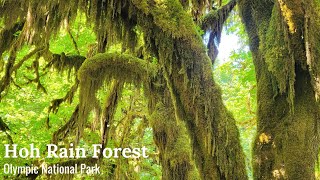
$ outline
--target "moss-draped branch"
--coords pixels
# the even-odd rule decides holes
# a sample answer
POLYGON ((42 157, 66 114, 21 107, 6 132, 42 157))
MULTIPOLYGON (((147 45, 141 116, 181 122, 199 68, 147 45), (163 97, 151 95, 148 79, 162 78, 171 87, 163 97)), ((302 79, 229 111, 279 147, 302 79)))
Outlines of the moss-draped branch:
POLYGON ((139 58, 133 56, 129 54, 113 53, 101 53, 103 54, 98 54, 86 60, 80 68, 78 74, 78 78, 82 86, 87 80, 95 81, 99 87, 104 80, 111 80, 112 78, 117 79, 121 81, 131 83, 133 82, 139 84, 146 81, 149 77, 153 77, 157 72, 157 68, 155 64, 149 63, 139 58))
POLYGON ((132 0, 133 4, 146 15, 153 16, 151 20, 145 16, 139 16, 138 25, 141 23, 145 39, 149 39, 147 46, 154 47, 154 52, 158 57, 159 63, 163 69, 163 74, 166 80, 167 87, 170 91, 171 100, 173 104, 176 116, 176 119, 186 122, 190 136, 197 166, 203 179, 207 178, 212 179, 236 179, 234 178, 246 179, 245 167, 241 147, 239 141, 239 135, 233 118, 223 105, 220 91, 212 77, 212 64, 202 43, 202 40, 190 15, 186 12, 178 1, 174 0, 163 1, 158 4, 144 4, 140 1, 132 0), (228 159, 232 156, 232 160, 228 159))
POLYGON ((202 18, 201 25, 202 29, 207 32, 210 32, 209 39, 207 46, 208 50, 208 54, 212 61, 214 62, 218 54, 218 49, 217 47, 220 42, 223 25, 229 16, 231 12, 235 6, 237 2, 237 0, 231 0, 231 1, 222 7, 217 10, 212 10, 202 18))
POLYGON ((95 94, 104 82, 111 82, 112 79, 122 82, 133 83, 136 85, 143 84, 147 84, 151 81, 149 80, 156 75, 158 71, 156 65, 147 62, 141 59, 135 57, 129 54, 123 54, 114 52, 116 53, 104 53, 98 54, 90 58, 86 59, 80 68, 78 72, 78 78, 80 82, 80 116, 78 126, 79 133, 78 136, 81 137, 88 114, 92 109, 95 102, 91 102, 95 99, 95 94))

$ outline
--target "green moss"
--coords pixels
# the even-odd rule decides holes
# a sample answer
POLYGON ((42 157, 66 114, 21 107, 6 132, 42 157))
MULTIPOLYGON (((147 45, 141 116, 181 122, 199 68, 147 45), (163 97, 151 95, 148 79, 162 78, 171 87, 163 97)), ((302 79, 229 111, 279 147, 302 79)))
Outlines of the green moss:
POLYGON ((205 50, 199 33, 193 21, 191 16, 185 11, 181 4, 178 0, 170 0, 166 1, 161 1, 157 2, 157 4, 153 6, 149 5, 148 11, 143 11, 146 8, 140 4, 134 1, 134 5, 146 14, 150 13, 153 18, 154 24, 160 28, 161 30, 174 38, 179 38, 183 39, 188 40, 192 48, 200 52, 204 52, 205 50))
MULTIPOLYGON (((111 53, 99 54, 88 59, 83 62, 78 72, 78 78, 80 82, 80 101, 78 126, 79 132, 78 137, 81 136, 88 114, 97 103, 96 92, 103 84, 114 79, 124 82, 145 85, 146 89, 153 86, 154 76, 156 80, 162 79, 162 89, 169 90, 168 95, 159 94, 161 98, 169 99, 175 109, 170 111, 176 115, 174 119, 185 122, 190 137, 195 160, 202 178, 216 179, 220 178, 231 179, 246 179, 243 155, 241 149, 237 130, 234 123, 234 119, 228 114, 222 103, 220 90, 216 86, 212 77, 212 65, 208 57, 200 35, 193 20, 200 17, 207 5, 205 0, 197 1, 190 1, 193 5, 192 13, 186 11, 179 0, 153 1, 126 1, 114 0, 104 4, 99 1, 81 1, 81 9, 88 14, 88 20, 94 22, 100 51, 114 43, 122 44, 122 52, 131 52, 127 50, 137 45, 135 28, 139 27, 143 33, 145 50, 149 59, 158 58, 161 71, 151 63, 142 60, 128 54, 111 53)), ((79 6, 78 1, 64 2, 54 0, 48 4, 37 1, 30 1, 30 7, 28 3, 22 5, 23 9, 35 10, 28 20, 25 35, 30 42, 42 44, 48 40, 48 34, 56 32, 65 19, 72 20, 77 12, 79 6), (48 8, 51 19, 44 25, 45 13, 48 8), (35 32, 35 37, 31 32, 35 32)), ((192 167, 188 155, 184 154, 179 162, 177 153, 168 153, 168 157, 176 157, 171 162, 170 158, 166 163, 172 166, 174 173, 189 171, 192 167)), ((181 145, 183 137, 172 139, 168 138, 165 131, 159 131, 160 143, 164 146, 168 141, 181 145)), ((151 96, 157 94, 160 90, 154 92, 145 92, 151 96)), ((180 173, 178 177, 185 177, 188 175, 180 173)), ((26 17, 27 12, 22 12, 21 16, 26 17)), ((188 150, 182 147, 183 152, 188 150)))
POLYGON ((93 57, 86 60, 79 70, 78 77, 81 82, 92 79, 93 81, 97 81, 98 84, 100 84, 105 80, 104 78, 110 79, 115 78, 121 80, 124 82, 133 82, 139 84, 142 82, 155 75, 157 71, 155 65, 144 61, 128 54, 110 53, 106 53, 104 54, 98 54, 93 57))
POLYGON ((80 136, 87 118, 88 114, 97 103, 97 100, 95 95, 101 86, 106 82, 110 82, 114 79, 120 82, 134 83, 136 85, 145 84, 149 83, 150 79, 157 73, 157 69, 155 65, 144 61, 128 54, 110 53, 104 53, 102 54, 98 54, 88 59, 83 63, 78 72, 78 78, 80 82, 80 107, 79 128, 80 136))
POLYGON ((306 14, 304 28, 304 33, 305 39, 304 37, 306 53, 307 60, 306 62, 309 68, 312 84, 316 93, 316 99, 319 100, 320 94, 319 77, 320 79, 320 64, 318 60, 317 59, 320 55, 320 22, 320 1, 318 0, 316 2, 312 1, 309 2, 310 5, 306 11, 306 14))
POLYGON ((163 179, 200 179, 200 177, 191 156, 192 153, 190 147, 191 146, 188 134, 184 125, 176 121, 174 117, 174 113, 171 108, 170 103, 165 104, 165 105, 159 102, 156 107, 150 118, 150 122, 154 132, 154 138, 155 142, 159 149, 160 153, 160 159, 163 170, 163 179))
POLYGON ((261 27, 259 34, 261 39, 259 47, 265 58, 266 64, 268 65, 268 69, 272 74, 274 78, 275 82, 275 97, 278 93, 278 92, 287 94, 287 100, 290 106, 291 111, 293 112, 294 97, 295 69, 295 57, 290 53, 291 49, 289 39, 289 32, 286 27, 286 24, 283 22, 282 17, 280 10, 278 6, 273 7, 272 15, 269 22, 264 20, 259 26, 261 27))
MULTIPOLYGON (((288 36, 289 28, 277 4, 270 3, 266 6, 265 1, 259 1, 247 0, 242 2, 246 6, 240 6, 242 14, 250 39, 250 47, 253 53, 254 60, 257 74, 257 91, 258 105, 257 114, 258 132, 254 146, 253 162, 255 179, 314 179, 314 166, 318 145, 317 135, 319 131, 318 130, 317 120, 319 115, 319 108, 316 104, 313 91, 310 82, 312 75, 307 70, 304 62, 306 58, 304 53, 302 53, 304 48, 301 39, 301 31, 302 27, 297 28, 297 32, 288 36), (279 91, 283 93, 274 93, 274 87, 279 91), (263 140, 263 135, 266 135, 268 141, 263 140), (288 98, 290 102, 288 107, 288 98), (294 113, 291 109, 295 109, 294 113)), ((291 9, 297 11, 301 6, 293 6, 297 9, 291 9)), ((310 8, 311 0, 305 7, 310 8)), ((297 1, 287 1, 289 4, 297 1)), ((296 13, 293 15, 300 15, 302 14, 296 13)), ((294 18, 295 21, 300 18, 294 18)))
POLYGON ((47 59, 49 62, 46 66, 45 68, 49 68, 53 67, 55 69, 59 72, 66 72, 68 73, 68 77, 70 77, 70 74, 73 69, 75 73, 75 75, 83 63, 85 61, 86 57, 78 55, 67 55, 63 52, 60 54, 51 54, 51 57, 47 57, 49 58, 47 59))

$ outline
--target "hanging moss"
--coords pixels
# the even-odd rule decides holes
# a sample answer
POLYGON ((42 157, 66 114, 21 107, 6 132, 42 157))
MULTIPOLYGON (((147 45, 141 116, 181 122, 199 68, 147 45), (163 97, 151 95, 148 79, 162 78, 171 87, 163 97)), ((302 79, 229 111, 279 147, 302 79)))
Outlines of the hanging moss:
POLYGON ((86 60, 83 64, 79 70, 78 74, 78 78, 80 82, 80 114, 79 127, 80 137, 82 134, 83 128, 86 121, 87 116, 93 107, 94 103, 91 101, 95 99, 95 94, 104 82, 109 82, 113 79, 116 79, 121 82, 133 83, 137 85, 149 82, 149 78, 153 77, 157 72, 155 65, 145 62, 142 60, 127 54, 111 53, 105 53, 103 54, 98 54, 93 57, 86 60))
POLYGON ((95 32, 98 38, 98 44, 103 46, 99 47, 100 51, 106 47, 109 47, 117 43, 122 43, 123 48, 133 50, 137 42, 137 35, 135 31, 136 25, 135 15, 133 14, 134 10, 129 2, 125 1, 113 1, 108 0, 106 1, 83 1, 81 6, 86 14, 89 21, 94 22, 95 32))
POLYGON ((116 80, 115 79, 112 83, 109 94, 106 99, 105 102, 103 109, 103 111, 101 117, 102 126, 101 129, 101 139, 102 149, 107 146, 109 138, 109 132, 110 128, 108 128, 108 125, 112 124, 118 103, 121 97, 122 92, 123 88, 123 83, 116 80))
POLYGON ((44 44, 44 42, 48 42, 49 38, 52 33, 56 33, 59 29, 64 19, 74 20, 77 10, 77 5, 75 1, 64 3, 57 1, 50 1, 50 3, 43 1, 37 1, 29 0, 21 2, 13 1, 5 1, 1 7, 4 9, 1 14, 5 20, 5 24, 9 26, 14 22, 21 21, 25 21, 25 25, 21 33, 22 33, 26 41, 32 43, 44 44), (12 12, 15 12, 13 16, 12 12), (35 34, 38 34, 36 37, 35 34), (42 35, 41 38, 39 35, 42 35))
POLYGON ((69 78, 72 70, 74 70, 76 75, 77 72, 80 68, 84 61, 85 61, 86 57, 78 55, 67 55, 63 52, 60 54, 51 54, 51 58, 50 55, 47 60, 50 62, 46 65, 45 69, 47 68, 51 68, 51 67, 55 68, 58 72, 62 72, 67 71, 68 75, 69 78))
POLYGON ((191 154, 190 143, 186 130, 183 124, 177 123, 174 117, 174 113, 168 104, 165 105, 161 103, 158 103, 155 110, 152 115, 150 121, 151 125, 153 129, 154 137, 155 142, 159 149, 160 153, 160 161, 162 165, 162 179, 200 179, 200 177, 191 158, 191 154))
POLYGON ((53 134, 52 139, 52 143, 54 144, 58 144, 58 142, 64 140, 68 135, 72 135, 73 132, 74 134, 76 127, 76 123, 79 117, 79 104, 78 104, 75 109, 72 115, 67 123, 61 127, 56 131, 53 134))
POLYGON ((207 47, 208 51, 208 55, 211 59, 213 64, 218 54, 218 50, 217 46, 218 46, 220 42, 223 25, 229 16, 230 12, 232 11, 236 4, 236 0, 232 0, 221 8, 217 10, 212 10, 201 19, 201 27, 205 32, 209 32, 210 33, 208 42, 207 47))
POLYGON ((217 34, 216 35, 217 41, 220 42, 221 33, 223 26, 223 25, 229 16, 230 12, 232 11, 236 4, 236 0, 232 0, 225 5, 217 10, 212 10, 201 19, 201 28, 205 31, 210 31, 217 34))
MULTIPOLYGON (((118 41, 123 46, 123 50, 129 49, 135 46, 137 41, 136 28, 141 28, 145 43, 145 50, 151 59, 157 59, 161 67, 161 71, 151 63, 126 54, 111 53, 99 54, 85 60, 78 72, 78 78, 80 82, 80 98, 78 128, 78 137, 81 137, 88 114, 97 102, 95 94, 103 83, 116 79, 122 82, 133 83, 137 85, 142 84, 149 90, 156 87, 156 83, 160 82, 160 87, 157 91, 162 88, 169 90, 170 94, 170 100, 173 104, 176 120, 185 122, 190 136, 196 163, 202 179, 247 179, 245 171, 243 155, 239 140, 239 135, 233 119, 223 105, 220 92, 212 78, 212 64, 207 54, 200 35, 193 21, 203 14, 208 3, 211 9, 212 1, 192 1, 194 12, 188 12, 179 0, 153 1, 140 0, 74 1, 68 2, 55 0, 48 3, 43 1, 28 1, 21 5, 21 9, 18 14, 27 21, 22 33, 25 39, 30 43, 46 44, 50 34, 54 34, 66 18, 71 22, 76 15, 79 3, 83 5, 81 9, 87 14, 89 20, 94 20, 100 50, 118 41)), ((185 161, 174 160, 168 162, 173 168, 175 172, 184 172, 190 168, 189 164, 186 160, 186 156, 182 156, 185 161)), ((146 92, 151 100, 155 92, 146 92)), ((181 145, 182 140, 178 138, 176 142, 181 145)), ((188 176, 179 173, 179 178, 188 176)), ((179 157, 174 152, 171 156, 179 157)))
POLYGON ((14 43, 16 44, 10 49, 8 62, 7 63, 5 67, 5 72, 3 77, 1 78, 0 83, 0 102, 2 98, 2 93, 9 88, 12 78, 11 79, 12 70, 14 66, 16 60, 17 48, 19 47, 15 46, 18 44, 14 43))
POLYGON ((4 63, 2 59, 2 55, 4 51, 8 51, 9 53, 9 58, 6 64, 5 65, 4 72, 5 72, 3 76, 0 81, 0 100, 1 102, 2 93, 9 88, 10 84, 12 81, 12 73, 14 70, 14 66, 15 64, 17 51, 20 49, 22 42, 22 38, 20 34, 16 34, 22 28, 24 23, 20 23, 20 21, 18 21, 18 23, 12 25, 12 28, 11 26, 5 27, 5 28, 1 30, 0 35, 0 62, 1 66, 0 69, 4 70, 3 69, 3 67, 4 63))
POLYGON ((294 94, 295 72, 295 59, 290 51, 289 38, 288 30, 285 24, 278 22, 283 22, 279 7, 275 6, 272 15, 265 39, 261 44, 260 48, 265 49, 264 54, 269 71, 275 76, 280 93, 288 92, 288 101, 291 108, 293 108, 294 94))
MULTIPOLYGON (((315 101, 314 92, 310 82, 312 76, 307 70, 305 61, 308 60, 308 55, 312 54, 309 48, 305 48, 305 42, 310 42, 310 37, 303 36, 302 27, 307 26, 300 22, 302 18, 309 17, 308 13, 302 14, 310 10, 311 1, 297 5, 298 1, 283 1, 286 5, 293 13, 290 21, 293 21, 296 28, 294 33, 290 32, 290 27, 285 16, 282 11, 279 2, 274 2, 246 0, 241 2, 240 9, 250 40, 250 47, 252 51, 257 74, 257 90, 258 104, 257 115, 258 119, 257 134, 254 146, 253 162, 255 179, 315 179, 314 172, 314 166, 318 152, 319 144, 318 136, 319 130, 318 122, 319 116, 319 107, 315 101), (276 83, 276 87, 279 92, 281 82, 283 93, 274 94, 274 80, 276 83), (291 95, 294 99, 288 107, 288 99, 291 95), (302 7, 307 11, 300 11, 302 7), (290 63, 294 63, 293 68, 290 63)), ((317 35, 313 38, 317 39, 317 35)))
POLYGON ((17 34, 15 34, 20 32, 18 31, 21 31, 24 24, 24 23, 19 22, 10 27, 10 26, 1 30, 0 35, 0 58, 1 58, 4 51, 9 50, 12 45, 14 41, 17 37, 17 34))
POLYGON ((12 71, 16 73, 19 68, 24 64, 24 62, 28 60, 36 54, 39 54, 37 55, 38 57, 40 53, 41 55, 44 50, 44 47, 39 47, 37 48, 36 48, 28 54, 22 58, 19 62, 15 64, 12 70, 12 71))
POLYGON ((73 101, 73 99, 75 94, 78 89, 79 83, 79 81, 76 77, 75 82, 73 85, 63 98, 55 99, 51 101, 51 104, 49 108, 48 109, 48 117, 51 112, 53 113, 57 113, 61 104, 64 102, 68 102, 70 105, 73 101))
POLYGON ((306 3, 305 1, 306 11, 304 27, 304 38, 306 53, 306 64, 308 65, 312 83, 314 89, 316 93, 316 99, 319 100, 320 94, 320 65, 318 60, 317 59, 320 55, 320 38, 319 40, 320 34, 320 10, 319 1, 307 1, 306 3))

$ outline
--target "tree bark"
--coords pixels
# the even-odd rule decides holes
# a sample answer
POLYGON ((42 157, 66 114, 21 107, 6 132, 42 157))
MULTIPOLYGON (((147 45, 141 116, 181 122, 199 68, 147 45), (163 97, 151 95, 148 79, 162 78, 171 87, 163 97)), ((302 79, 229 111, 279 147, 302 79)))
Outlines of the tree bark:
POLYGON ((319 131, 317 121, 319 117, 319 104, 316 102, 314 89, 311 83, 311 77, 307 67, 305 65, 306 58, 305 54, 304 43, 301 39, 303 26, 301 22, 301 14, 300 6, 291 6, 298 1, 288 3, 284 1, 275 2, 244 0, 240 2, 240 9, 242 18, 249 36, 250 45, 256 70, 257 88, 257 100, 258 104, 257 115, 257 133, 254 144, 253 159, 254 179, 315 179, 315 166, 319 144, 318 135, 319 131), (284 22, 287 24, 277 31, 284 31, 285 35, 280 37, 275 34, 273 41, 278 42, 288 42, 287 47, 281 55, 286 55, 278 62, 274 60, 272 64, 267 54, 270 49, 277 48, 275 44, 268 43, 266 36, 270 30, 269 26, 275 25, 281 28, 284 22), (273 71, 273 67, 279 66, 279 63, 291 61, 293 59, 293 65, 294 81, 292 92, 288 84, 285 90, 281 92, 280 81, 277 76, 278 71, 273 71), (276 13, 283 13, 281 8, 285 5, 293 14, 291 22, 298 29, 291 33, 292 24, 289 24, 284 14, 282 14, 282 20, 275 21, 274 17, 276 13), (290 37, 288 41, 285 36, 290 37), (293 99, 289 98, 293 94, 293 99), (265 45, 267 40, 268 46, 265 45))

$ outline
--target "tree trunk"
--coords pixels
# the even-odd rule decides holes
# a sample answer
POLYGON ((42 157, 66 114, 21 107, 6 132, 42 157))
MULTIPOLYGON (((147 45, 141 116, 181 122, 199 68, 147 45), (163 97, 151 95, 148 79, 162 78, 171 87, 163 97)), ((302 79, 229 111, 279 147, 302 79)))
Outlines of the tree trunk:
POLYGON ((202 179, 247 179, 244 160, 244 155, 240 143, 238 130, 235 124, 235 120, 226 109, 223 103, 220 90, 215 83, 213 79, 212 64, 203 45, 202 40, 196 28, 191 16, 184 10, 179 1, 174 0, 164 2, 165 6, 155 6, 151 4, 146 5, 138 1, 132 1, 135 6, 145 14, 149 14, 149 16, 139 16, 138 22, 141 26, 146 44, 157 58, 168 89, 170 93, 171 101, 173 105, 176 120, 185 122, 190 138, 196 164, 202 179))
POLYGON ((314 88, 312 85, 312 78, 308 70, 309 66, 305 64, 306 56, 304 41, 300 38, 304 35, 301 29, 303 29, 303 15, 300 6, 293 6, 297 1, 287 3, 282 1, 277 2, 245 0, 240 3, 241 15, 246 27, 247 32, 249 36, 250 45, 256 70, 257 84, 257 100, 258 104, 257 115, 257 133, 254 146, 253 163, 254 175, 254 179, 315 179, 315 166, 319 146, 317 121, 319 117, 319 106, 316 101, 314 88), (293 14, 289 23, 283 8, 285 5, 293 14), (291 26, 296 26, 293 32, 291 26), (286 72, 282 74, 282 67, 286 72), (288 84, 281 84, 283 80, 288 84), (273 57, 272 53, 279 56, 273 57), (275 51, 277 48, 280 52, 275 51))
POLYGON ((163 103, 158 103, 156 109, 153 113, 151 117, 151 122, 153 130, 154 136, 154 140, 158 148, 160 153, 159 157, 162 168, 162 178, 165 180, 192 180, 201 179, 192 159, 192 153, 190 147, 191 146, 189 137, 188 137, 185 126, 182 124, 177 122, 175 118, 172 105, 170 107, 170 103, 162 102, 163 103))

